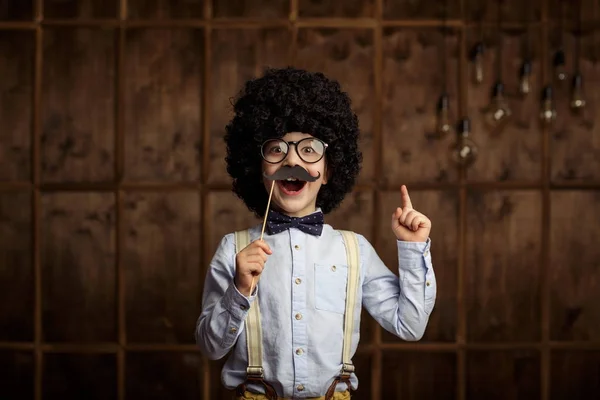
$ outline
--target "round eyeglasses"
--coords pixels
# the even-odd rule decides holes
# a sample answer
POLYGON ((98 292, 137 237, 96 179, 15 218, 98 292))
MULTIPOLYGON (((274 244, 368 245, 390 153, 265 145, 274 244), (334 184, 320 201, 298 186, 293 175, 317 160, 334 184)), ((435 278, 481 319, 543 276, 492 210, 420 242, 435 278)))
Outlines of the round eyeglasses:
POLYGON ((325 154, 325 150, 328 146, 326 143, 319 139, 315 138, 305 138, 298 141, 285 141, 282 139, 271 139, 264 142, 261 148, 261 154, 264 160, 269 163, 274 164, 281 162, 287 157, 290 146, 294 144, 297 155, 300 159, 306 163, 315 163, 321 160, 325 154))

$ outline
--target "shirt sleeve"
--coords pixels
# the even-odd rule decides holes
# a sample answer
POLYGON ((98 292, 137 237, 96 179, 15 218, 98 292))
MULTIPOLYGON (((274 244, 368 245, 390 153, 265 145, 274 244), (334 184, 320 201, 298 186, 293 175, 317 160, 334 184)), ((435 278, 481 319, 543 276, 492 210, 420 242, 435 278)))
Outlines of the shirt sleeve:
POLYGON ((202 309, 196 325, 195 336, 196 342, 205 356, 212 360, 219 359, 226 355, 234 345, 243 328, 245 319, 251 304, 256 298, 258 286, 250 297, 243 296, 234 285, 235 269, 235 245, 233 241, 233 235, 227 235, 221 241, 207 271, 202 298, 202 309))
POLYGON ((435 304, 437 289, 435 275, 432 264, 430 238, 425 242, 411 242, 397 241, 398 275, 394 274, 382 261, 370 243, 365 239, 361 237, 361 259, 363 263, 364 274, 363 287, 363 304, 372 317, 380 323, 384 329, 404 340, 411 341, 420 340, 423 336, 429 320, 429 316, 435 304))

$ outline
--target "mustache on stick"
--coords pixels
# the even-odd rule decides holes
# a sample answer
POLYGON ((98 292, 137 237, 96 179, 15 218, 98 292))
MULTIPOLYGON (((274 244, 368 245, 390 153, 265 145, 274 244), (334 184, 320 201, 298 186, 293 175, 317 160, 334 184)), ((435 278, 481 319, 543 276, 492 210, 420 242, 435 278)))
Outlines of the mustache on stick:
POLYGON ((316 181, 321 177, 320 172, 318 172, 318 176, 314 177, 305 169, 298 165, 292 167, 286 166, 280 167, 274 174, 270 175, 263 173, 263 176, 268 179, 273 181, 278 180, 285 180, 289 178, 294 178, 305 181, 312 182, 316 181))

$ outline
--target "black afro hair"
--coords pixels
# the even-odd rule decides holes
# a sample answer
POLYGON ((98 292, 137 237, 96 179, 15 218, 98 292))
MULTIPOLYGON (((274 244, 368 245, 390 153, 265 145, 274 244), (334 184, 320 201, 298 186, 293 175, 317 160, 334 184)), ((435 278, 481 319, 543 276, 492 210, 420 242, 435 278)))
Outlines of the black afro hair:
POLYGON ((258 218, 264 216, 268 198, 268 194, 262 182, 262 176, 260 147, 266 139, 279 138, 290 132, 300 132, 310 134, 328 143, 326 154, 327 167, 331 174, 327 184, 321 187, 317 199, 317 205, 325 213, 332 211, 342 202, 347 193, 351 192, 361 167, 362 155, 358 147, 359 126, 357 117, 351 108, 351 101, 347 93, 342 91, 337 81, 329 79, 321 73, 315 73, 290 67, 279 69, 267 69, 262 77, 249 80, 233 103, 234 116, 226 128, 225 140, 227 149, 226 161, 227 171, 233 180, 232 190, 258 218))

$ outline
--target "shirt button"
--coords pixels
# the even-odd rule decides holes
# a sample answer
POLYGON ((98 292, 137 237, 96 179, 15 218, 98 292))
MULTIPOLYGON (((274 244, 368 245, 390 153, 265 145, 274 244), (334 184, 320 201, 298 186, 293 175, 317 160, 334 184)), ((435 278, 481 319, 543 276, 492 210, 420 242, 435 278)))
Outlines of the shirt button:
POLYGON ((298 245, 296 245, 294 246, 296 250, 299 250, 300 248, 300 246, 298 245))
POLYGON ((301 384, 297 386, 297 390, 299 391, 303 391, 304 390, 304 386, 301 384))
POLYGON ((331 270, 335 272, 336 270, 336 266, 335 265, 331 267, 331 270))
POLYGON ((296 351, 297 356, 298 355, 302 355, 303 354, 303 350, 300 348, 299 347, 296 351))
POLYGON ((298 320, 302 319, 302 315, 299 313, 298 313, 295 315, 295 319, 298 320))
POLYGON ((428 256, 429 255, 429 251, 427 249, 424 253, 424 256, 428 256))
POLYGON ((426 281, 426 286, 430 286, 430 281, 426 281))
POLYGON ((300 284, 302 280, 300 278, 296 278, 295 281, 295 283, 299 285, 300 284))
POLYGON ((241 306, 240 304, 240 308, 243 310, 246 310, 247 307, 246 306, 242 304, 241 306))
POLYGON ((233 327, 230 329, 231 334, 232 333, 236 333, 237 332, 237 328, 233 327))

